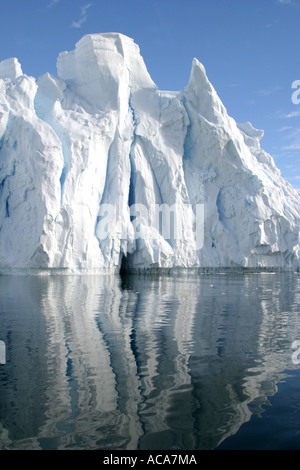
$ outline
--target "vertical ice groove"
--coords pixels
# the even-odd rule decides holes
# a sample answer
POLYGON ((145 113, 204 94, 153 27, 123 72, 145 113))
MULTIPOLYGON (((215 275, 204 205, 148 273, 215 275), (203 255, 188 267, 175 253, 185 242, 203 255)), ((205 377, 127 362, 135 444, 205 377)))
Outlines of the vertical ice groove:
MULTIPOLYGON (((136 112, 132 103, 132 87, 133 86, 129 85, 129 92, 130 90, 128 104, 131 111, 133 122, 133 138, 131 146, 129 155, 131 166, 131 177, 130 181, 132 190, 131 191, 131 196, 129 206, 136 203, 134 193, 135 192, 134 183, 135 167, 133 154, 134 148, 139 138, 142 139, 136 134, 136 130, 138 123, 136 116, 136 112)), ((148 158, 147 160, 151 169, 152 175, 154 182, 154 184, 159 194, 160 200, 159 202, 162 203, 164 202, 162 197, 160 185, 158 183, 155 171, 151 162, 151 158, 148 158)), ((128 68, 128 72, 130 75, 130 71, 128 68)))
POLYGON ((186 113, 188 118, 188 124, 186 128, 186 134, 184 140, 184 145, 183 149, 184 149, 183 157, 183 161, 186 160, 188 160, 189 156, 189 147, 188 149, 190 137, 191 122, 192 122, 189 112, 188 107, 186 103, 186 98, 183 93, 182 95, 181 93, 181 102, 186 113))
POLYGON ((112 157, 113 147, 115 144, 116 140, 118 137, 118 126, 116 126, 113 139, 112 140, 109 146, 107 156, 108 154, 107 161, 106 169, 105 182, 102 197, 100 202, 100 206, 102 205, 101 204, 105 203, 108 193, 109 189, 108 186, 109 182, 110 168, 112 157))
POLYGON ((11 195, 10 191, 9 194, 6 199, 5 210, 5 216, 6 218, 10 217, 9 208, 9 199, 11 195))
POLYGON ((1 197, 3 192, 5 183, 8 177, 9 176, 5 176, 2 180, 0 184, 0 197, 1 197))
POLYGON ((151 157, 150 159, 149 157, 148 162, 150 166, 154 182, 154 186, 156 187, 160 200, 161 201, 156 201, 160 204, 162 204, 164 203, 164 199, 162 195, 161 188, 157 180, 156 172, 155 171, 153 167, 153 165, 151 161, 151 157))
MULTIPOLYGON (((128 203, 129 207, 135 204, 135 180, 134 182, 135 167, 133 155, 132 153, 134 148, 136 144, 136 138, 137 140, 136 131, 137 124, 136 120, 135 111, 132 105, 132 91, 130 83, 129 86, 129 94, 128 105, 132 115, 133 127, 132 140, 129 153, 130 169, 130 183, 129 190, 128 203)), ((128 72, 130 75, 130 72, 128 68, 128 72)))
POLYGON ((10 174, 6 175, 2 180, 0 184, 0 199, 4 191, 4 187, 6 186, 7 188, 5 200, 5 211, 4 209, 5 214, 5 218, 9 218, 10 217, 10 213, 9 200, 12 196, 12 192, 10 186, 10 178, 14 176, 15 175, 16 167, 16 163, 14 160, 13 164, 13 168, 10 174))
POLYGON ((66 177, 70 167, 70 153, 71 155, 70 148, 70 144, 66 144, 66 140, 63 138, 60 139, 62 146, 63 162, 63 166, 60 178, 61 192, 61 203, 62 203, 64 192, 64 188, 66 177))
POLYGON ((53 117, 53 109, 55 102, 45 97, 44 100, 42 94, 37 91, 34 101, 34 109, 37 117, 47 124, 55 134, 61 145, 62 154, 63 158, 63 165, 60 177, 59 179, 61 187, 61 203, 63 199, 63 197, 65 180, 70 167, 71 156, 71 152, 70 148, 71 144, 65 134, 64 128, 59 124, 58 120, 53 117))

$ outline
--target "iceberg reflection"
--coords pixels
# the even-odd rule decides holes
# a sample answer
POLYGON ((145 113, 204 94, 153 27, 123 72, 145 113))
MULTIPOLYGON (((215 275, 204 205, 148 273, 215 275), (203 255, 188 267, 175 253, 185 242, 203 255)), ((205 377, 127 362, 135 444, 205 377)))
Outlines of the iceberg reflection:
POLYGON ((300 339, 299 306, 300 277, 291 273, 262 274, 219 274, 168 276, 129 276, 121 278, 113 275, 69 276, 14 276, 0 277, 1 321, 0 339, 5 342, 7 349, 6 364, 0 367, 0 449, 213 449, 239 429, 254 414, 260 413, 269 396, 275 394, 278 382, 284 378, 287 370, 293 370, 291 345, 295 339, 300 339))

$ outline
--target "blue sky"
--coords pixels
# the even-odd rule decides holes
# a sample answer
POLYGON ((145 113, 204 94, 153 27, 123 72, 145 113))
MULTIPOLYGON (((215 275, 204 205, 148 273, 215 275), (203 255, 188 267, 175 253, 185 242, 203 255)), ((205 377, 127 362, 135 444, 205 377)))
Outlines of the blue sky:
POLYGON ((181 90, 187 85, 193 56, 204 64, 208 76, 231 116, 238 122, 251 121, 254 126, 265 131, 261 146, 272 155, 283 176, 300 190, 300 105, 292 103, 292 83, 300 78, 300 0, 54 0, 0 0, 1 10, 0 49, 0 61, 9 57, 17 57, 22 65, 23 72, 36 78, 46 72, 56 75, 56 60, 60 51, 74 49, 75 44, 84 34, 115 31, 131 36, 139 46, 150 74, 160 89, 181 90))

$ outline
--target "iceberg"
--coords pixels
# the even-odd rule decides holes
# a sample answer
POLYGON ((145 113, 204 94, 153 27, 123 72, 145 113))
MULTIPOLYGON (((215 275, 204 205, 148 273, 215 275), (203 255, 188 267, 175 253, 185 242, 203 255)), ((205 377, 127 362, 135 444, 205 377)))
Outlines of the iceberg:
POLYGON ((260 147, 263 131, 255 129, 250 122, 239 124, 229 115, 208 78, 204 67, 197 59, 193 60, 189 80, 185 89, 177 92, 159 90, 149 74, 137 44, 130 38, 118 33, 87 34, 79 40, 73 51, 59 53, 57 61, 57 77, 47 73, 36 79, 24 74, 17 58, 0 61, 0 272, 16 269, 48 271, 83 272, 188 268, 205 269, 228 268, 300 270, 300 195, 282 176, 271 156, 260 147))

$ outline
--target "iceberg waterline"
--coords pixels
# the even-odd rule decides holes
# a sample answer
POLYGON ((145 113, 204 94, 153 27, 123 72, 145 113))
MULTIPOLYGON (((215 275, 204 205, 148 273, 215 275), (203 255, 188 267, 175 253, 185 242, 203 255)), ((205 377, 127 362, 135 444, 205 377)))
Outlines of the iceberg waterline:
POLYGON ((47 73, 37 79, 24 75, 16 58, 0 61, 0 272, 17 269, 51 271, 94 272, 98 270, 119 271, 122 267, 130 270, 217 269, 300 269, 300 197, 296 190, 282 177, 273 160, 259 145, 264 132, 256 129, 249 123, 238 124, 229 115, 208 79, 203 65, 194 58, 188 84, 184 90, 176 92, 160 91, 150 77, 138 47, 132 39, 117 33, 85 35, 72 51, 59 54, 57 62, 57 78, 47 73), (170 208, 167 221, 175 220, 181 230, 178 238, 171 229, 166 238, 157 227, 157 207, 170 208), (203 242, 200 248, 196 238, 197 207, 203 207, 203 242), (113 207, 114 217, 104 220, 103 207, 113 207), (131 209, 144 207, 147 214, 139 214, 138 225, 131 209), (102 230, 106 221, 106 237, 102 230))

